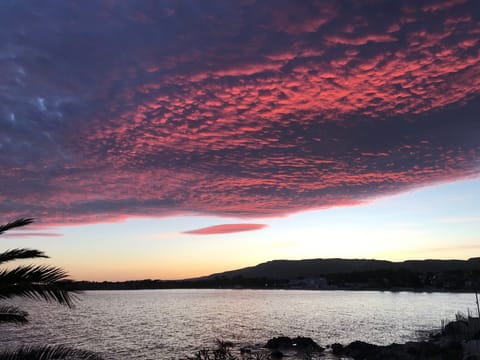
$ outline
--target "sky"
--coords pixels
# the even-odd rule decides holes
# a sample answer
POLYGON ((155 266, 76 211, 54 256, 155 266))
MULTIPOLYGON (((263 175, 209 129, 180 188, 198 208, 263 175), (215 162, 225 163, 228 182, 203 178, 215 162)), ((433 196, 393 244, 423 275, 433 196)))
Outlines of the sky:
POLYGON ((174 279, 205 275, 270 260, 335 257, 392 259, 459 258, 480 257, 480 2, 473 0, 388 1, 384 0, 314 1, 279 0, 141 1, 26 1, 1 1, 0 6, 0 210, 4 224, 18 217, 35 217, 35 224, 1 236, 1 248, 30 247, 41 249, 51 256, 50 263, 64 267, 74 278, 87 280, 174 279))

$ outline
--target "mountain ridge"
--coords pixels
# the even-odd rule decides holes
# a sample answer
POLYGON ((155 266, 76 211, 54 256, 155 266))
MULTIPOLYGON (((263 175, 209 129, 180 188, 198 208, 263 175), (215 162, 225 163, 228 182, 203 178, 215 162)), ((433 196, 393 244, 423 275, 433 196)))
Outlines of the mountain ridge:
POLYGON ((263 277, 273 279, 281 279, 288 280, 303 277, 312 277, 333 274, 374 271, 388 269, 388 270, 403 269, 418 272, 465 271, 480 269, 480 257, 473 257, 466 260, 448 259, 439 259, 407 260, 398 262, 386 260, 366 259, 319 258, 315 259, 290 260, 284 259, 272 260, 255 265, 238 269, 217 273, 195 279, 234 278, 232 277, 255 278, 259 278, 263 277))

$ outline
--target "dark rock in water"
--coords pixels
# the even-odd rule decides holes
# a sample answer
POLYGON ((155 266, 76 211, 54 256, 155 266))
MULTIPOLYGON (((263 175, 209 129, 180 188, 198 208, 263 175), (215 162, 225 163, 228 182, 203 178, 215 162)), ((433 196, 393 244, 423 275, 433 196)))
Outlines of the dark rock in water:
POLYGON ((444 329, 443 334, 443 335, 450 336, 458 336, 463 335, 468 333, 468 321, 459 320, 457 321, 453 321, 447 324, 444 329))
POLYGON ((312 351, 321 352, 325 349, 322 347, 309 337, 297 337, 293 338, 282 336, 280 337, 275 337, 269 340, 268 341, 265 347, 271 349, 299 350, 300 351, 312 351))
POLYGON ((338 343, 335 343, 331 345, 332 353, 335 355, 340 355, 344 353, 344 347, 343 345, 338 343))
POLYGON ((355 341, 344 348, 343 354, 357 360, 381 360, 385 359, 394 360, 463 360, 463 348, 461 343, 457 341, 449 341, 441 343, 437 343, 425 341, 417 342, 409 342, 405 344, 393 344, 386 346, 379 346, 359 341, 355 341))
POLYGON ((441 348, 437 345, 435 343, 422 341, 423 342, 408 342, 404 344, 402 350, 415 358, 424 358, 427 356, 437 356, 441 354, 441 348))
POLYGON ((345 347, 344 350, 345 355, 349 356, 355 359, 365 359, 372 358, 378 351, 380 347, 376 345, 371 344, 360 341, 354 341, 345 347))
MULTIPOLYGON (((449 341, 445 343, 438 343, 423 341, 421 342, 410 342, 400 346, 396 352, 410 355, 412 359, 433 359, 435 358, 449 360, 462 360, 464 353, 462 344, 457 341, 449 341)), ((391 351, 394 349, 388 349, 391 351)))
POLYGON ((289 337, 282 336, 280 337, 275 337, 267 341, 267 343, 265 347, 270 349, 287 348, 291 348, 292 346, 292 339, 289 337))
POLYGON ((291 340, 294 348, 302 350, 324 351, 324 348, 322 347, 309 337, 297 337, 291 340))
POLYGON ((275 351, 272 351, 270 355, 272 359, 280 359, 284 357, 284 355, 281 351, 277 350, 273 350, 275 351))

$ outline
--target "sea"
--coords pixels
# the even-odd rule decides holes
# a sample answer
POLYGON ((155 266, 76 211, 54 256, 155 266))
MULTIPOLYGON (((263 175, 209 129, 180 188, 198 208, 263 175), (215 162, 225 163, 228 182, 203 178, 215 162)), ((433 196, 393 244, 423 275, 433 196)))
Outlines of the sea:
POLYGON ((324 347, 335 342, 345 344, 358 340, 378 344, 403 343, 421 338, 430 332, 440 329, 442 321, 453 320, 458 312, 476 314, 475 294, 371 291, 248 290, 195 290, 171 290, 89 291, 83 293, 73 309, 54 304, 17 298, 1 302, 18 306, 30 313, 30 322, 26 325, 0 324, 0 348, 13 349, 22 345, 65 345, 98 352, 107 360, 132 359, 156 360, 161 359, 186 359, 195 355, 198 350, 215 345, 217 339, 232 342, 237 350, 241 347, 261 348, 271 337, 284 336, 308 336, 324 347))

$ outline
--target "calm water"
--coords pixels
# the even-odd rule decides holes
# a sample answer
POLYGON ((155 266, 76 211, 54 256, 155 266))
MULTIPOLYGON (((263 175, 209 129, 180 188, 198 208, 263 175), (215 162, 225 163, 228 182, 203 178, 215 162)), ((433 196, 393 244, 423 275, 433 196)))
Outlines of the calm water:
POLYGON ((417 331, 439 328, 441 319, 453 319, 457 311, 466 311, 475 307, 474 295, 441 293, 407 293, 332 291, 231 290, 147 290, 143 291, 96 291, 86 292, 75 309, 71 310, 57 306, 17 299, 15 303, 31 313, 31 323, 26 326, 1 325, 0 334, 1 348, 25 344, 64 344, 102 352, 106 359, 180 359, 190 355, 203 346, 212 344, 218 338, 245 345, 263 344, 272 336, 309 336, 324 346, 334 342, 347 343, 357 339, 380 344, 409 341, 418 337, 417 331))

